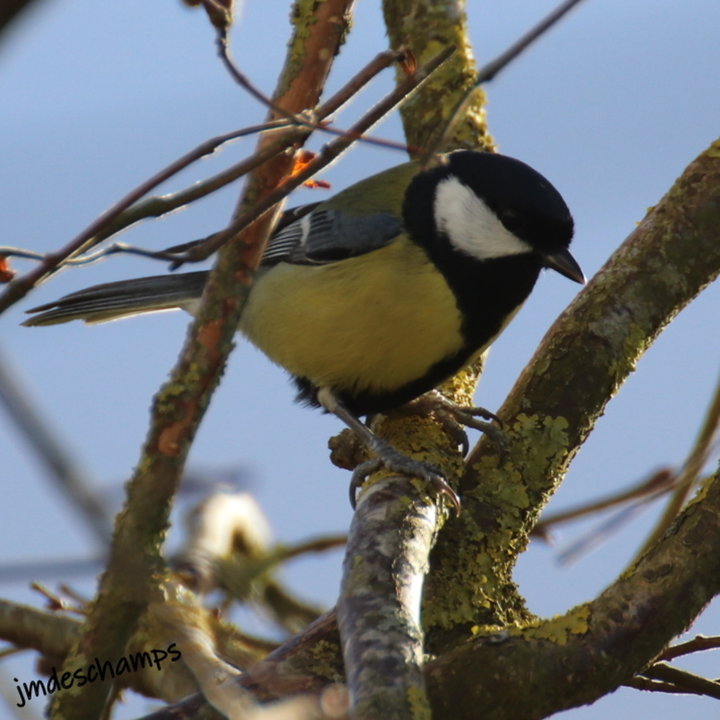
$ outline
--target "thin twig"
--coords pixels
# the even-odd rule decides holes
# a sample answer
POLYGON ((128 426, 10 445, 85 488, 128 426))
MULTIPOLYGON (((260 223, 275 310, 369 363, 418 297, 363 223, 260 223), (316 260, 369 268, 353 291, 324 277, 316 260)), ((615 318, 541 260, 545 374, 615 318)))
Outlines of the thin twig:
POLYGON ((553 26, 568 12, 583 0, 567 0, 547 16, 506 50, 479 70, 474 83, 460 99, 450 114, 446 123, 436 139, 429 144, 425 157, 428 157, 447 142, 458 119, 462 117, 471 100, 476 87, 494 79, 500 71, 504 69, 553 26))
POLYGON ((289 179, 250 209, 238 215, 227 228, 214 236, 206 243, 196 247, 179 257, 173 267, 175 268, 186 262, 199 262, 215 252, 244 228, 261 216, 270 208, 283 199, 292 191, 340 156, 346 150, 361 136, 414 90, 438 67, 454 53, 454 48, 445 48, 419 70, 408 77, 370 110, 348 131, 322 148, 318 155, 298 173, 289 179))
MULTIPOLYGON (((132 253, 149 258, 172 261, 176 259, 176 250, 152 251, 118 243, 96 255, 74 257, 85 248, 91 247, 144 219, 161 217, 206 196, 235 181, 291 145, 300 142, 314 129, 336 135, 349 135, 347 131, 327 125, 321 122, 345 104, 380 72, 402 57, 402 53, 387 51, 380 53, 342 88, 315 110, 316 123, 297 115, 299 125, 294 132, 284 134, 281 140, 207 179, 175 193, 141 199, 143 195, 193 162, 215 151, 223 144, 248 135, 276 131, 289 128, 287 120, 276 120, 231 132, 206 141, 135 189, 95 221, 62 250, 54 253, 40 253, 20 248, 0 247, 0 254, 28 259, 41 260, 44 264, 16 282, 28 284, 22 295, 13 290, 12 300, 0 295, 0 312, 24 296, 28 291, 61 265, 82 265, 118 252, 132 253)), ((377 138, 356 137, 361 141, 383 147, 406 150, 403 144, 377 138)))
MULTIPOLYGON (((209 178, 176 193, 162 196, 153 196, 135 204, 120 215, 108 230, 98 235, 98 239, 104 239, 138 221, 150 217, 159 217, 208 195, 240 178, 263 162, 294 144, 302 142, 312 129, 333 134, 347 135, 346 131, 324 124, 323 121, 346 103, 380 72, 398 59, 399 52, 386 51, 377 55, 373 60, 327 101, 318 106, 314 113, 317 122, 312 123, 300 116, 298 120, 301 124, 293 131, 288 132, 276 145, 270 146, 237 163, 209 178)), ((393 149, 405 149, 404 145, 376 138, 362 137, 356 139, 363 142, 393 149)), ((275 121, 256 128, 263 128, 265 132, 290 127, 285 121, 275 121)))
POLYGON ((659 692, 669 694, 691 694, 696 695, 701 693, 686 688, 682 688, 672 683, 646 678, 642 676, 636 676, 623 683, 623 686, 647 692, 659 692))
POLYGON ((543 35, 568 13, 572 9, 583 0, 566 0, 541 21, 496 58, 481 68, 475 81, 476 86, 492 80, 500 71, 504 69, 533 43, 543 35))
POLYGON ((718 699, 720 699, 720 682, 703 677, 687 671, 676 668, 666 663, 660 662, 652 665, 639 674, 641 676, 662 681, 668 683, 672 683, 687 692, 691 692, 704 695, 718 699))
POLYGON ((659 657, 663 660, 671 660, 677 657, 701 651, 709 650, 720 649, 720 636, 708 636, 699 635, 691 640, 668 647, 659 657))
POLYGON ((662 516, 637 555, 643 555, 668 529, 686 502, 696 484, 703 467, 707 462, 712 452, 720 430, 720 379, 719 377, 711 402, 693 446, 679 474, 676 485, 676 489, 662 516))
MULTIPOLYGON (((269 146, 221 172, 174 194, 149 197, 124 211, 106 231, 98 234, 98 239, 105 239, 114 233, 144 218, 161 216, 208 195, 245 175, 250 171, 289 146, 303 141, 312 129, 335 134, 344 134, 346 132, 323 124, 324 120, 344 105, 380 72, 398 60, 402 53, 386 51, 379 54, 329 99, 317 107, 314 114, 317 121, 313 123, 299 114, 296 130, 284 135, 277 145, 269 146)), ((221 137, 232 139, 254 133, 275 131, 290 128, 285 120, 276 120, 271 122, 237 131, 221 137)), ((358 138, 364 142, 396 148, 405 146, 379 139, 358 138)))
POLYGON ((33 581, 30 585, 30 588, 45 597, 48 602, 48 608, 54 612, 58 611, 73 612, 80 615, 84 615, 84 608, 80 606, 75 606, 69 605, 67 601, 58 594, 52 591, 43 584, 37 581, 33 581))
POLYGON ((45 560, 0 564, 0 584, 27 580, 39 577, 47 578, 51 577, 64 578, 71 576, 89 576, 98 573, 103 567, 106 558, 99 556, 95 558, 45 560))
POLYGON ((551 527, 611 508, 627 502, 640 499, 649 500, 667 492, 674 484, 677 475, 669 468, 663 468, 653 472, 650 476, 627 488, 609 496, 559 512, 545 514, 530 534, 546 539, 551 527))
POLYGON ((379 53, 349 81, 333 95, 317 107, 314 114, 319 120, 323 120, 340 109, 353 98, 371 81, 381 72, 396 62, 400 62, 405 57, 405 51, 386 50, 379 53))
POLYGON ((232 59, 230 53, 230 46, 226 32, 219 31, 217 40, 218 48, 218 53, 224 65, 235 81, 239 84, 253 97, 266 107, 273 111, 278 117, 283 118, 291 125, 304 125, 308 124, 308 119, 299 114, 292 113, 287 111, 276 103, 252 83, 245 74, 241 72, 232 59))
POLYGON ((640 512, 648 507, 653 497, 648 497, 630 504, 619 510, 603 522, 598 527, 593 529, 584 536, 574 542, 567 548, 558 554, 558 562, 562 565, 569 565, 576 561, 579 557, 588 553, 610 536, 618 532, 623 527, 630 523, 640 512))
MULTIPOLYGON (((153 259, 171 261, 176 258, 176 251, 166 250, 155 251, 121 242, 115 242, 97 251, 76 256, 65 261, 63 266, 82 266, 94 263, 114 254, 127 254, 140 256, 153 259)), ((25 259, 43 261, 47 258, 48 254, 25 249, 6 246, 0 246, 0 255, 25 259)))
POLYGON ((215 151, 220 145, 239 136, 238 131, 205 141, 136 187, 97 218, 86 228, 61 249, 53 253, 47 254, 41 264, 23 276, 12 281, 0 297, 0 313, 22 298, 39 283, 54 272, 71 257, 84 251, 96 243, 98 238, 122 212, 127 210, 141 198, 153 189, 195 161, 215 151))
POLYGON ((324 552, 344 546, 347 542, 347 535, 346 534, 336 535, 323 536, 305 541, 301 543, 287 547, 278 547, 270 551, 274 564, 280 564, 288 560, 312 553, 324 552))

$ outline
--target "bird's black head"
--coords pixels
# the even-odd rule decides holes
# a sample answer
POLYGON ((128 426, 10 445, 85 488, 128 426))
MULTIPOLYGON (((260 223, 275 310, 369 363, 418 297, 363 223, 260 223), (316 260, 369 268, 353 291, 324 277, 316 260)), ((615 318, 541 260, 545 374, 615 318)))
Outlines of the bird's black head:
POLYGON ((403 216, 411 235, 427 246, 437 242, 450 250, 480 262, 512 257, 533 255, 539 267, 550 267, 579 282, 584 282, 582 271, 567 250, 573 235, 573 220, 568 207, 559 193, 544 177, 524 163, 503 155, 472 151, 456 151, 447 155, 443 164, 419 173, 409 186, 405 197, 403 216))

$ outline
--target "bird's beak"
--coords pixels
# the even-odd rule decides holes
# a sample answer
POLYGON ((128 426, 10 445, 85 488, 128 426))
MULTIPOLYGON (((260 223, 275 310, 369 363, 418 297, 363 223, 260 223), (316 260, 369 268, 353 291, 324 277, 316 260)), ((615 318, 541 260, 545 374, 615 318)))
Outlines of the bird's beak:
POLYGON ((585 284, 586 279, 582 270, 579 265, 568 250, 562 250, 556 253, 541 255, 542 264, 546 267, 555 270, 564 276, 572 280, 581 284, 585 284))

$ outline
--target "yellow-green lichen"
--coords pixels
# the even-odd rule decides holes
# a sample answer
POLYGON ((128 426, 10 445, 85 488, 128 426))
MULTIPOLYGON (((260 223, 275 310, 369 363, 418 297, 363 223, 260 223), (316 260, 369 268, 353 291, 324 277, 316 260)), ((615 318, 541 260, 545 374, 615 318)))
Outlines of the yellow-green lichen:
POLYGON ((431 714, 427 697, 421 688, 414 686, 410 686, 407 691, 407 700, 410 710, 410 717, 413 720, 431 720, 431 714))
POLYGON ((720 158, 720 139, 714 141, 706 151, 705 155, 710 158, 720 158))
POLYGON ((549 640, 561 646, 566 645, 572 635, 584 635, 589 629, 591 614, 590 604, 584 604, 576 607, 561 616, 557 616, 548 620, 540 621, 537 626, 525 628, 522 633, 525 637, 549 640))

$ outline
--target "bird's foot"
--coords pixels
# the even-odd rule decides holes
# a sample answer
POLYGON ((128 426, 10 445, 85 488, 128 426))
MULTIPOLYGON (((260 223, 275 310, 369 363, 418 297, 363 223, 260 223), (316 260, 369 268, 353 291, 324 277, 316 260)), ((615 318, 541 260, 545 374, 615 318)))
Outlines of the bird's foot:
POLYGON ((445 430, 457 441, 458 445, 462 447, 463 455, 467 454, 469 450, 469 443, 464 427, 470 427, 484 433, 502 455, 507 452, 507 439, 501 430, 492 423, 493 421, 502 427, 502 420, 496 415, 483 407, 462 406, 449 400, 436 389, 421 396, 405 406, 410 412, 427 413, 433 413, 438 420, 442 423, 445 430))
POLYGON ((440 497, 444 497, 454 510, 456 515, 460 515, 461 507, 460 498, 450 486, 444 475, 430 464, 411 458, 401 453, 377 437, 378 442, 373 444, 372 450, 376 456, 357 466, 353 473, 349 489, 351 506, 355 509, 357 493, 370 475, 381 468, 400 474, 421 479, 429 486, 433 493, 440 497))

